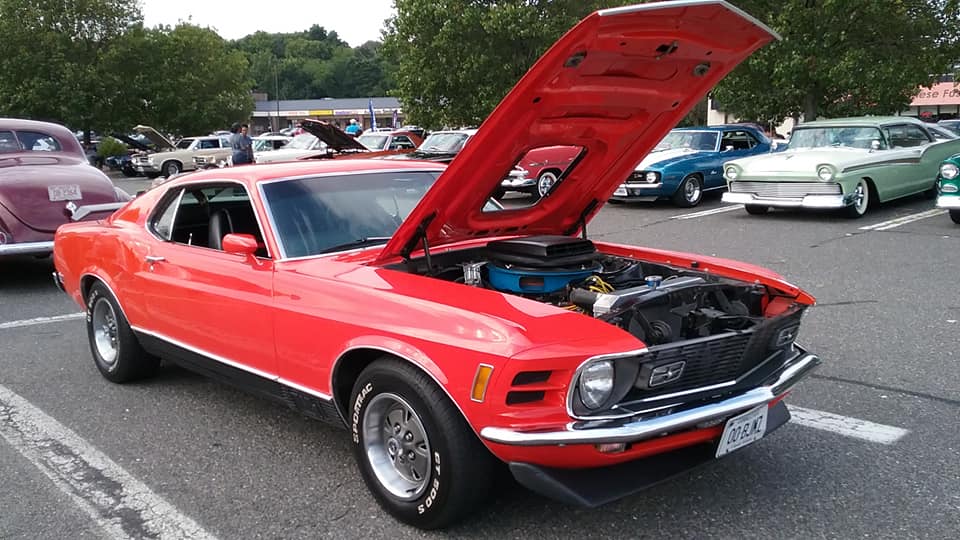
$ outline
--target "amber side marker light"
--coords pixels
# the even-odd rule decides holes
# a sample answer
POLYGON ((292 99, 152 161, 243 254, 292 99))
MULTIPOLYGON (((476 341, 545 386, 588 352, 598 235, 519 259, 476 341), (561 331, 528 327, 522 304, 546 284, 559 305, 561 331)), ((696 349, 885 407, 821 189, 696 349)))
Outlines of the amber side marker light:
POLYGON ((485 364, 480 364, 477 369, 474 380, 471 393, 471 400, 478 402, 483 402, 488 383, 494 369, 493 366, 485 364))

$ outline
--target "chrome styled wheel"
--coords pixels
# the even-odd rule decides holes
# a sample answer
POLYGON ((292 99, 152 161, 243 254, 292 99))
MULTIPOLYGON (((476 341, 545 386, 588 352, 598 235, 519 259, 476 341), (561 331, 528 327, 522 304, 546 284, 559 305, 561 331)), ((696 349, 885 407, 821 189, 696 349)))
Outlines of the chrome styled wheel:
POLYGON ((685 177, 676 191, 673 196, 673 202, 681 207, 691 207, 696 206, 701 202, 703 194, 703 184, 701 178, 696 174, 692 174, 685 177))
POLYGON ((558 178, 556 174, 550 171, 545 171, 539 176, 537 186, 539 195, 542 197, 548 193, 552 189, 553 185, 557 182, 558 178))
POLYGON ((852 195, 852 200, 853 204, 845 209, 846 215, 852 218, 858 218, 863 216, 866 212, 870 203, 870 192, 866 180, 861 179, 857 183, 852 195))
POLYGON ((94 344, 99 355, 105 365, 111 367, 116 364, 119 351, 117 320, 113 307, 105 297, 99 297, 93 306, 91 323, 94 335, 94 344))
POLYGON ((394 496, 402 500, 412 500, 417 498, 426 490, 432 464, 430 443, 419 415, 404 399, 394 393, 383 393, 375 396, 366 408, 363 415, 363 443, 366 456, 375 475, 382 486, 394 496))

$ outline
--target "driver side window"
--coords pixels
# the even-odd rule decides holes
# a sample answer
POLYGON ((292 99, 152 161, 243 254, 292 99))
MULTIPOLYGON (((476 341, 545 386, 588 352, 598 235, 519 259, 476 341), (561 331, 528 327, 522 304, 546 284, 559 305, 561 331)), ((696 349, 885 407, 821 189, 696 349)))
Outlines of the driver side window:
POLYGON ((174 190, 165 198, 166 205, 159 208, 151 219, 149 226, 154 234, 165 241, 208 249, 222 250, 222 240, 225 235, 233 233, 252 235, 261 247, 254 255, 264 258, 269 257, 258 221, 246 190, 241 184, 219 184, 207 186, 193 186, 174 190))

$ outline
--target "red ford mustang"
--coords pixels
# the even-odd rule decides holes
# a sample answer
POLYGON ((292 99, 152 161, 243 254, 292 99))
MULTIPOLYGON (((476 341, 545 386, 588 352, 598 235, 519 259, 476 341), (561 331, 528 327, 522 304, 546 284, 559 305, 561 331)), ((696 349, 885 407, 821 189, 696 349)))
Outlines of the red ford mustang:
POLYGON ((96 367, 111 381, 122 382, 153 375, 162 358, 234 384, 347 428, 363 479, 381 505, 400 520, 424 528, 444 527, 474 509, 488 492, 496 462, 506 462, 517 480, 534 491, 571 503, 599 505, 759 440, 790 419, 782 397, 820 362, 795 344, 802 313, 815 300, 767 269, 717 258, 589 241, 586 225, 635 165, 715 83, 752 52, 775 37, 769 29, 721 1, 683 1, 604 10, 587 17, 548 51, 501 103, 450 167, 418 161, 336 160, 219 169, 183 176, 147 192, 102 222, 61 226, 55 242, 56 281, 87 311, 88 336, 96 367), (506 174, 531 149, 557 145, 580 147, 579 154, 543 197, 527 208, 505 208, 488 200, 506 174))

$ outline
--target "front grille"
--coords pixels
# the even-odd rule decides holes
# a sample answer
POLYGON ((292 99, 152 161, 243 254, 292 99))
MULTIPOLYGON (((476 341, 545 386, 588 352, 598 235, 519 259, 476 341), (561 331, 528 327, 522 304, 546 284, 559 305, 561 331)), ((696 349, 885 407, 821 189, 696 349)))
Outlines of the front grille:
MULTIPOLYGON (((675 381, 652 388, 647 388, 648 380, 642 380, 646 372, 642 369, 635 386, 621 402, 626 403, 736 381, 755 370, 762 376, 767 369, 756 369, 778 350, 792 345, 792 340, 788 343, 776 343, 781 331, 799 325, 803 309, 796 309, 783 315, 765 320, 748 331, 734 332, 672 344, 650 347, 649 352, 642 357, 641 365, 655 367, 668 365, 681 361, 686 362, 681 376, 675 381)), ((730 385, 731 390, 737 385, 730 385)))
POLYGON ((730 183, 730 192, 741 193, 753 193, 760 197, 781 198, 798 198, 808 195, 837 195, 842 194, 840 185, 835 183, 807 182, 767 182, 745 181, 735 181, 730 183))
POLYGON ((649 184, 646 179, 646 175, 648 171, 635 171, 626 179, 625 183, 630 184, 649 184))

